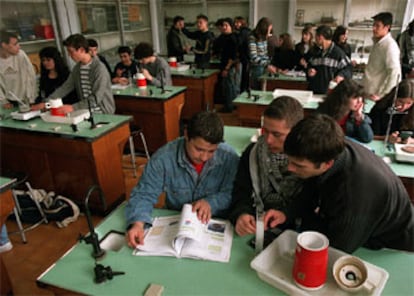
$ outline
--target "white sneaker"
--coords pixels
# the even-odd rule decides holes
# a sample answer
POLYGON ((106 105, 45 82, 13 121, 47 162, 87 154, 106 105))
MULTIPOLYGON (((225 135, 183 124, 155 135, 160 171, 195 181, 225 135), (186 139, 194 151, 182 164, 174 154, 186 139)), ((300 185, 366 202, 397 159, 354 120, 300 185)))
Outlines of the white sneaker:
POLYGON ((0 253, 6 252, 11 250, 13 247, 12 243, 10 241, 5 244, 0 246, 0 253))

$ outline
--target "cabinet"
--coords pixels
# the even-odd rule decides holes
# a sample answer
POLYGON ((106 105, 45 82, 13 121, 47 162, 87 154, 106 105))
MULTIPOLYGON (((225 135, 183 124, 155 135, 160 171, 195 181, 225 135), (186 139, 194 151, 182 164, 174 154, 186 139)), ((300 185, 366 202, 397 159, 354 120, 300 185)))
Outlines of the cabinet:
POLYGON ((228 17, 233 18, 237 16, 242 16, 248 20, 249 16, 250 0, 172 0, 162 0, 159 7, 161 19, 159 23, 159 27, 162 28, 160 36, 161 40, 160 41, 161 51, 163 54, 167 54, 166 39, 167 33, 173 23, 173 18, 178 15, 184 17, 186 26, 190 30, 196 30, 196 16, 200 14, 206 15, 209 19, 209 28, 216 36, 220 33, 215 29, 215 22, 221 18, 228 17))
POLYGON ((36 54, 44 47, 49 46, 56 46, 57 43, 55 38, 56 34, 56 29, 55 16, 52 7, 52 2, 48 0, 1 0, 1 8, 0 29, 14 32, 19 38, 22 49, 29 54, 31 53, 36 54))
POLYGON ((392 33, 395 38, 402 29, 402 23, 406 13, 409 13, 407 7, 409 1, 405 0, 386 1, 382 0, 369 0, 365 1, 349 0, 339 0, 335 1, 325 0, 291 0, 290 19, 289 23, 294 25, 290 29, 295 42, 299 42, 301 38, 301 32, 303 25, 309 23, 317 26, 323 23, 330 25, 333 29, 338 25, 343 25, 349 28, 348 41, 355 50, 357 50, 372 45, 372 26, 373 22, 371 17, 378 13, 387 11, 393 13, 394 22, 392 29, 392 33))

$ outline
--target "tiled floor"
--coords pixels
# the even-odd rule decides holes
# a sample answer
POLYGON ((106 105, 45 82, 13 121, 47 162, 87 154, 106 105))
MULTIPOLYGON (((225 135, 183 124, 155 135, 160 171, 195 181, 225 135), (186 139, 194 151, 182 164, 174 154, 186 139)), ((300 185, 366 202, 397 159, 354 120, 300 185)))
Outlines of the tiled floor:
MULTIPOLYGON (((87 234, 88 228, 86 218, 82 214, 77 221, 62 229, 58 228, 53 222, 47 224, 43 224, 33 230, 26 232, 28 244, 23 244, 19 234, 14 234, 10 235, 10 239, 14 248, 10 251, 2 254, 5 265, 11 279, 14 295, 54 295, 50 291, 37 287, 36 282, 36 278, 76 243, 80 234, 87 234)), ((124 168, 127 197, 135 185, 138 179, 134 178, 132 170, 124 168)), ((237 118, 237 111, 230 113, 219 113, 222 117, 225 125, 239 125, 237 118)), ((140 164, 145 164, 146 158, 137 157, 137 163, 140 167, 138 169, 138 177, 142 172, 143 167, 140 164)), ((15 222, 10 220, 6 223, 9 231, 17 231, 17 226, 15 222)), ((125 167, 130 167, 130 158, 124 155, 124 163, 125 167)), ((93 216, 93 221, 95 225, 103 218, 99 216, 93 216)), ((217 111, 222 106, 217 106, 217 111)))

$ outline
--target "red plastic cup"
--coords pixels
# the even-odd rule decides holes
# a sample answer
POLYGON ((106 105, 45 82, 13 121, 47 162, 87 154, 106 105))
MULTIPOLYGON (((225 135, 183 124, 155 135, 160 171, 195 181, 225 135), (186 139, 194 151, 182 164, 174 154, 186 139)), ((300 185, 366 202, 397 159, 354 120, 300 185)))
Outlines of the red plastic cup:
POLYGON ((298 235, 295 255, 295 259, 292 273, 295 283, 300 287, 307 290, 317 290, 323 287, 326 281, 327 276, 328 256, 329 241, 327 237, 320 233, 312 231, 307 231, 298 235))
POLYGON ((136 76, 138 76, 138 80, 137 78, 136 83, 137 87, 142 89, 147 87, 147 84, 145 76, 141 73, 140 73, 136 76))
POLYGON ((170 57, 169 59, 168 57, 168 62, 171 68, 172 67, 177 67, 177 59, 174 57, 170 57))

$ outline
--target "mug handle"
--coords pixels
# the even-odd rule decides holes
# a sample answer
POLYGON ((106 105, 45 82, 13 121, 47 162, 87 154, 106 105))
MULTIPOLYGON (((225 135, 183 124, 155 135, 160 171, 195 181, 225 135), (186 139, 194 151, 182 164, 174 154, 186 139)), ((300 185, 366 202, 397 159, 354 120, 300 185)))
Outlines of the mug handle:
POLYGON ((375 289, 375 285, 370 281, 368 279, 364 282, 363 287, 363 289, 370 293, 375 289))

